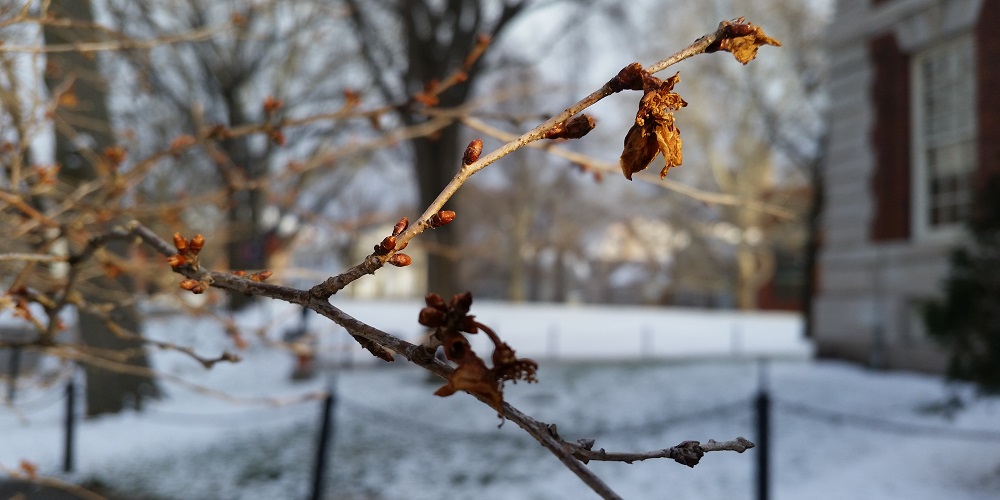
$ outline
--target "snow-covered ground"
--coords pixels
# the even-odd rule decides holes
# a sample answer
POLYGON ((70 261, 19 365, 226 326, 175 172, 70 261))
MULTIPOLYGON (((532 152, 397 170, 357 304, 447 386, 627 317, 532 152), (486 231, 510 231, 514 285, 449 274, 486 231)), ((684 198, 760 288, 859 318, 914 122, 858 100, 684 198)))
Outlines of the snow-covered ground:
MULTIPOLYGON (((777 356, 763 370, 773 400, 771 461, 772 499, 1000 499, 1000 399, 974 399, 968 386, 945 386, 938 378, 916 374, 872 372, 846 364, 808 360, 808 346, 792 334, 798 325, 794 317, 776 314, 749 318, 711 312, 680 311, 686 316, 658 316, 655 309, 603 309, 485 304, 472 306, 481 321, 491 325, 523 355, 556 357, 542 361, 538 384, 507 385, 507 400, 538 419, 556 423, 565 439, 591 437, 607 450, 652 450, 688 440, 731 439, 741 435, 755 441, 753 399, 763 369, 748 354, 777 356), (969 404, 950 418, 934 409, 956 392, 969 404), (600 349, 620 348, 610 360, 598 361, 600 349), (679 352, 696 355, 698 361, 682 360, 679 352)), ((270 407, 251 400, 260 396, 291 400, 323 390, 327 379, 291 383, 292 356, 260 345, 253 337, 242 364, 217 366, 208 372, 178 353, 156 353, 156 369, 222 391, 240 401, 224 400, 166 381, 168 397, 143 411, 82 422, 78 428, 76 473, 62 476, 62 386, 21 388, 15 407, 0 408, 0 466, 15 469, 22 458, 38 465, 41 473, 81 481, 96 480, 134 496, 149 498, 206 499, 305 498, 310 488, 320 408, 318 399, 270 407)), ((552 456, 510 422, 499 428, 495 413, 464 394, 442 399, 431 395, 439 383, 412 366, 364 363, 336 371, 335 431, 327 478, 327 498, 346 499, 574 499, 594 496, 552 456)), ((757 449, 742 453, 713 453, 692 469, 664 460, 631 464, 591 463, 591 467, 625 498, 753 498, 757 449)), ((206 356, 231 347, 219 326, 206 319, 175 318, 151 324, 148 335, 194 345, 206 356)), ((381 328, 408 336, 420 334, 415 321, 418 304, 379 308, 366 304, 344 304, 345 309, 381 328)), ((294 310, 286 308, 239 320, 247 326, 284 323, 271 329, 274 338, 298 318, 294 310)), ((330 330, 321 342, 328 358, 345 359, 341 334, 330 330)), ((325 331, 324 323, 313 317, 311 327, 325 331)))

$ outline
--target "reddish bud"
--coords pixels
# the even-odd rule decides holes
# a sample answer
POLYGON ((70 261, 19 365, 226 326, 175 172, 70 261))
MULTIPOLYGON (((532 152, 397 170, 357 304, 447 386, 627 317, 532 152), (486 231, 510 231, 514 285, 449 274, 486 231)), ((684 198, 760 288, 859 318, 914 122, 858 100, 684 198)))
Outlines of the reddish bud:
POLYGON ((275 130, 269 133, 269 138, 274 144, 278 146, 284 146, 286 143, 286 138, 284 134, 281 130, 275 130))
POLYGON ((125 160, 127 153, 123 146, 118 145, 105 148, 103 155, 104 158, 112 168, 116 168, 125 160))
POLYGON ((443 226, 448 224, 454 220, 457 214, 453 211, 447 210, 443 210, 431 216, 428 222, 431 228, 435 228, 443 226))
POLYGON ((388 253, 396 248, 396 238, 393 236, 386 236, 382 241, 379 246, 382 251, 382 254, 388 253))
POLYGON ((608 83, 610 90, 615 93, 625 90, 643 90, 643 79, 646 72, 642 65, 638 62, 634 62, 625 67, 613 78, 608 83))
POLYGON ((405 231, 408 227, 408 218, 404 217, 393 227, 392 236, 397 236, 405 231))
POLYGON ((481 139, 475 139, 468 144, 463 156, 463 165, 469 165, 475 163, 479 158, 482 152, 483 147, 483 143, 481 139))
POLYGON ((189 135, 180 135, 172 140, 170 144, 170 150, 176 150, 185 149, 192 146, 197 142, 195 138, 189 135))
POLYGON ((446 313, 443 311, 430 306, 421 309, 418 318, 418 322, 422 325, 433 328, 443 325, 446 319, 446 313))
POLYGON ((348 88, 343 89, 343 94, 345 101, 345 107, 352 107, 357 106, 360 102, 360 94, 353 90, 348 88))
POLYGON ((249 280, 256 282, 262 282, 266 280, 273 275, 273 272, 269 270, 264 270, 253 274, 249 276, 249 280))
POLYGON ((283 107, 283 101, 272 96, 265 97, 263 104, 263 109, 266 114, 271 114, 283 107))
POLYGON ((582 114, 567 120, 553 127, 545 134, 545 138, 550 139, 577 139, 584 136, 596 126, 594 119, 588 115, 582 114))
POLYGON ((463 292, 465 293, 454 294, 450 301, 451 308, 462 314, 467 314, 471 306, 473 297, 472 298, 471 292, 463 292))
POLYGON ((428 293, 425 297, 425 302, 427 306, 432 307, 436 309, 444 311, 447 309, 447 305, 443 298, 439 295, 434 293, 428 293))
POLYGON ((183 256, 179 254, 175 254, 167 258, 168 264, 173 268, 179 268, 187 263, 187 259, 183 256))
POLYGON ((390 257, 387 261, 390 264, 397 267, 406 267, 412 263, 412 258, 405 254, 400 253, 396 253, 390 257))
POLYGON ((191 279, 185 279, 179 283, 179 287, 185 290, 193 291, 201 284, 197 280, 191 279))
POLYGON ((245 270, 236 270, 232 272, 233 275, 239 277, 243 277, 247 274, 245 270))
POLYGON ((179 253, 183 253, 186 251, 188 246, 187 242, 179 232, 176 232, 173 237, 174 244, 179 253))
POLYGON ((197 254, 201 251, 205 243, 205 239, 203 235, 199 234, 195 234, 197 235, 189 240, 188 245, 192 253, 197 254))

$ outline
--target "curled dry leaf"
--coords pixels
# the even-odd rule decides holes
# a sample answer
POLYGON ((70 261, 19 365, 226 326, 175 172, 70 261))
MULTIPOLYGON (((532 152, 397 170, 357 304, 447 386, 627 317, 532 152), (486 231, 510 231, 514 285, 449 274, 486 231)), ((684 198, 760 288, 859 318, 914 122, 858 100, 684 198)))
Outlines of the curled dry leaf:
POLYGON ((723 37, 717 42, 708 48, 705 52, 726 51, 732 53, 736 59, 744 65, 755 58, 759 48, 764 45, 781 46, 781 42, 766 35, 761 27, 748 23, 741 17, 732 22, 723 21, 721 24, 724 31, 723 37))
POLYGON ((669 169, 682 163, 682 143, 679 130, 675 123, 673 113, 688 104, 677 93, 673 92, 673 87, 680 81, 678 73, 664 81, 648 75, 644 78, 645 94, 641 100, 634 124, 626 135, 620 163, 623 173, 627 179, 631 180, 633 174, 646 169, 659 152, 665 157, 665 165, 660 174, 661 178, 665 177, 669 169))
POLYGON ((447 383, 434 393, 439 396, 448 396, 460 390, 468 392, 487 402, 502 414, 503 392, 503 382, 521 380, 536 382, 537 363, 529 359, 518 359, 509 345, 501 341, 491 329, 477 322, 473 316, 468 314, 472 301, 471 293, 467 293, 457 294, 447 303, 439 295, 431 293, 425 297, 426 306, 420 312, 418 320, 421 324, 435 329, 434 336, 443 348, 446 357, 457 364, 456 369, 449 375, 447 383), (488 367, 483 359, 477 356, 463 333, 475 333, 484 331, 494 345, 492 368, 488 367))

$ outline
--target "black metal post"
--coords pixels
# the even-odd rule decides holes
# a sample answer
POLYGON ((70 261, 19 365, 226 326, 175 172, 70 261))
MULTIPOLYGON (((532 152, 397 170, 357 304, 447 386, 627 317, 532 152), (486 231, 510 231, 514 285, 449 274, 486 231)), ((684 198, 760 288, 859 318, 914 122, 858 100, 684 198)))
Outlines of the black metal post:
POLYGON ((757 426, 757 441, 755 449, 757 450, 757 500, 769 500, 769 439, 770 401, 766 377, 767 361, 761 361, 759 365, 759 379, 758 392, 756 398, 757 426))
POLYGON ((76 410, 76 392, 74 379, 71 377, 66 387, 66 402, 64 456, 63 470, 66 472, 72 472, 74 468, 74 453, 76 410))
POLYGON ((327 394, 323 401, 321 415, 320 431, 318 436, 317 451, 314 467, 313 484, 311 500, 319 500, 322 498, 323 486, 327 464, 327 460, 330 453, 328 450, 332 447, 332 439, 334 423, 334 417, 333 412, 336 400, 335 389, 335 379, 331 377, 327 394))
POLYGON ((13 403, 16 393, 16 386, 19 373, 21 353, 21 347, 12 347, 9 359, 9 366, 8 393, 7 400, 12 403, 13 403))

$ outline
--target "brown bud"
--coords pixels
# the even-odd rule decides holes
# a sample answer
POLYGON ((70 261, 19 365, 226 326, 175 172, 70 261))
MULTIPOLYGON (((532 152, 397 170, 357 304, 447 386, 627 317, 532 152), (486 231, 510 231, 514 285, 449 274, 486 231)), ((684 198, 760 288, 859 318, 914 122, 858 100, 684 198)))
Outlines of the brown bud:
POLYGON ((396 253, 390 257, 387 261, 390 264, 397 267, 406 267, 412 263, 412 258, 405 254, 400 253, 396 253))
POLYGON ((626 66, 613 78, 608 83, 610 90, 615 93, 625 90, 643 90, 643 76, 646 72, 642 65, 637 61, 626 66))
POLYGON ((476 162, 480 157, 483 147, 483 143, 481 139, 475 139, 468 144, 463 156, 463 165, 469 165, 476 162))
POLYGON ((583 137, 597 125, 594 119, 588 115, 582 114, 569 119, 553 127, 543 136, 548 139, 577 139, 583 137))
POLYGON ((245 270, 236 270, 232 272, 233 275, 239 277, 243 277, 247 274, 245 270))
POLYGON ((283 101, 272 96, 265 97, 263 104, 263 109, 265 113, 270 114, 283 107, 283 101))
POLYGON ((446 321, 446 313, 443 311, 430 306, 421 309, 418 318, 418 322, 422 325, 433 328, 440 326, 446 321))
POLYGON ((286 138, 284 134, 281 130, 273 130, 269 135, 270 140, 277 146, 284 146, 286 143, 286 138))
POLYGON ((395 249, 396 245, 396 238, 393 236, 386 236, 382 241, 379 246, 379 248, 381 251, 380 255, 383 255, 395 249))
POLYGON ((393 227, 392 236, 397 236, 405 231, 408 227, 408 219, 403 216, 397 224, 393 227))
POLYGON ((273 275, 273 272, 269 270, 264 270, 253 274, 249 276, 249 279, 256 282, 262 282, 266 280, 273 275))
POLYGON ((193 145, 197 142, 195 138, 189 135, 180 135, 172 140, 170 144, 170 149, 173 150, 184 149, 189 147, 193 145))
POLYGON ((447 305, 443 298, 439 295, 434 293, 428 293, 425 297, 425 302, 427 306, 443 311, 447 310, 447 305))
POLYGON ((463 332, 476 334, 479 330, 477 324, 473 316, 463 316, 461 320, 457 326, 458 330, 463 332))
POLYGON ((173 268, 177 268, 181 267, 187 263, 187 259, 183 256, 179 254, 171 255, 167 259, 168 264, 173 268))
POLYGON ((106 147, 103 153, 103 157, 111 167, 117 167, 125 160, 127 153, 123 146, 118 145, 106 147))
POLYGON ((448 224, 454 220, 457 214, 453 211, 447 210, 443 210, 431 216, 428 222, 431 228, 435 228, 443 226, 448 224))
POLYGON ((192 279, 185 279, 179 283, 179 287, 185 290, 192 291, 200 285, 199 281, 192 279))
POLYGON ((472 303, 473 297, 469 291, 463 293, 459 293, 452 296, 450 303, 451 308, 462 314, 468 313, 472 303))
POLYGON ((189 240, 188 245, 192 253, 197 254, 201 251, 205 243, 205 237, 199 233, 194 237, 189 240))
POLYGON ((187 250, 188 246, 187 242, 179 232, 176 232, 173 236, 174 244, 179 253, 183 253, 187 250))

